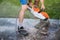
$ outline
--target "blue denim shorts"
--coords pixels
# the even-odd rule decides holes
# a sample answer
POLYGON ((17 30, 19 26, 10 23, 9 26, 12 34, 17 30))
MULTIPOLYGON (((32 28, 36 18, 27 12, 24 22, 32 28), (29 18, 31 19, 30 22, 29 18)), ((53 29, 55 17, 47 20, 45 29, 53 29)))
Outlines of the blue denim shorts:
POLYGON ((20 0, 20 2, 23 6, 24 5, 28 3, 28 0, 20 0))

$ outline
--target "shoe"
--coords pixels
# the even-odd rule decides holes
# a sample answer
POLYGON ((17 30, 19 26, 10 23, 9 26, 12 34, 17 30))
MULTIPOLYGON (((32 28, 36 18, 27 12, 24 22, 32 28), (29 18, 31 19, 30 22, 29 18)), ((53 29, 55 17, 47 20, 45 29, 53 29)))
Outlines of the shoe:
POLYGON ((24 36, 28 36, 28 32, 26 30, 25 31, 23 26, 19 28, 19 27, 18 25, 18 30, 19 34, 23 35, 24 36))

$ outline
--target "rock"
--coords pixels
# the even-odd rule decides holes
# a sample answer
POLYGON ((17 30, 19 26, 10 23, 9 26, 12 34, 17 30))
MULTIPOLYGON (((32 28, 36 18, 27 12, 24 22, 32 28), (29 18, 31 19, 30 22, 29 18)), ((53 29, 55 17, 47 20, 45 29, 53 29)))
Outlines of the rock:
POLYGON ((60 29, 56 32, 55 39, 56 40, 60 40, 60 29))

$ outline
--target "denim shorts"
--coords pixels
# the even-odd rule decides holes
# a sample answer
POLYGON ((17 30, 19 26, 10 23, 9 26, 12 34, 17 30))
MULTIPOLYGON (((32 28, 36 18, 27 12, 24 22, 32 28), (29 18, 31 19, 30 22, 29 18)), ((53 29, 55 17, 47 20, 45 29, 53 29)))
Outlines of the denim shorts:
POLYGON ((22 5, 26 5, 28 2, 28 0, 20 0, 20 2, 22 5))

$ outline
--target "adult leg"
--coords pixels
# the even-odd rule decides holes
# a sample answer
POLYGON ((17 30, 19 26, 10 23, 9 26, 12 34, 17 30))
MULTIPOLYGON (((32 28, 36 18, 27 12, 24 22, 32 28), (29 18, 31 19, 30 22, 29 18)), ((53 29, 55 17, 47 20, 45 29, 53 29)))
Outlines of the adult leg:
POLYGON ((27 6, 28 0, 20 0, 20 2, 22 5, 21 4, 21 9, 19 13, 19 27, 23 26, 23 22, 25 10, 27 9, 27 6))
POLYGON ((23 26, 23 22, 25 11, 27 9, 27 5, 22 5, 21 12, 20 10, 19 17, 19 25, 20 27, 23 26))
POLYGON ((25 29, 24 31, 23 23, 24 15, 26 10, 28 6, 27 5, 27 0, 20 0, 20 1, 22 5, 21 9, 19 13, 19 20, 18 31, 21 35, 27 36, 28 34, 28 33, 25 29))

